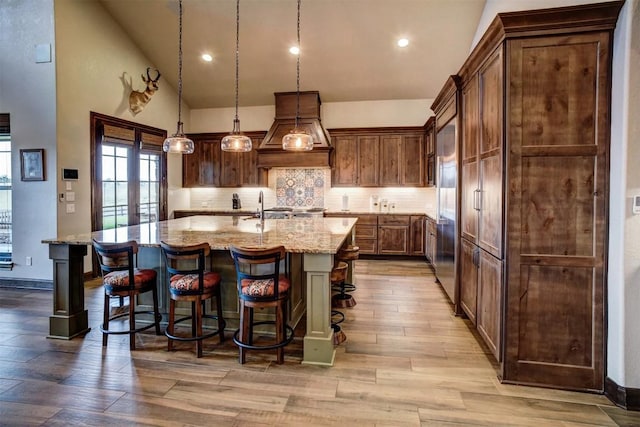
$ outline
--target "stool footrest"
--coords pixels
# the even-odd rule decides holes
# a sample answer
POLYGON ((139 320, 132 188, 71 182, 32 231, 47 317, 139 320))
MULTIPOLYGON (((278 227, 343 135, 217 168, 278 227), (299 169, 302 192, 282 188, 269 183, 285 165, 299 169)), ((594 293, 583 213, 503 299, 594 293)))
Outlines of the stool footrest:
MULTIPOLYGON (((277 343, 262 345, 256 345, 245 343, 239 340, 240 329, 236 330, 233 336, 233 340, 236 345, 245 349, 252 350, 268 350, 277 349, 283 347, 287 345, 292 341, 294 337, 294 333, 293 329, 289 325, 285 325, 285 339, 282 341, 277 343)), ((252 326, 263 325, 268 324, 272 325, 276 325, 276 321, 263 321, 259 322, 254 322, 252 326)))
MULTIPOLYGON (((110 330, 104 328, 104 323, 100 324, 99 328, 102 333, 110 335, 114 335, 135 333, 143 331, 151 328, 156 326, 156 323, 160 322, 163 316, 159 314, 155 318, 155 322, 130 330, 110 330)), ((122 313, 117 314, 109 318, 109 322, 125 316, 128 317, 130 313, 127 311, 122 313)), ((147 314, 154 315, 154 311, 135 311, 133 315, 143 314, 147 314)))
MULTIPOLYGON (((170 334, 166 329, 165 334, 169 339, 179 341, 194 341, 201 340, 212 337, 219 334, 224 331, 226 326, 226 322, 223 318, 222 322, 223 326, 221 329, 216 329, 210 333, 204 334, 201 336, 190 336, 184 337, 170 334)), ((187 320, 191 320, 193 316, 185 316, 174 321, 174 326, 182 322, 187 320)), ((203 319, 206 318, 216 320, 218 320, 218 317, 214 315, 202 315, 203 319)))

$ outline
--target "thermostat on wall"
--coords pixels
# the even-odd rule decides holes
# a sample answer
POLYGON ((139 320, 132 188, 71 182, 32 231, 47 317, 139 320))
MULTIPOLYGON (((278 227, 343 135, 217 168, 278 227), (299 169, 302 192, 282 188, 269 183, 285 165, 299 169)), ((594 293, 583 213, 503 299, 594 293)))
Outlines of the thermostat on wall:
POLYGON ((65 180, 78 180, 78 170, 76 169, 63 169, 62 172, 62 179, 65 180))
POLYGON ((635 214, 640 214, 640 195, 637 195, 633 197, 632 213, 635 214))

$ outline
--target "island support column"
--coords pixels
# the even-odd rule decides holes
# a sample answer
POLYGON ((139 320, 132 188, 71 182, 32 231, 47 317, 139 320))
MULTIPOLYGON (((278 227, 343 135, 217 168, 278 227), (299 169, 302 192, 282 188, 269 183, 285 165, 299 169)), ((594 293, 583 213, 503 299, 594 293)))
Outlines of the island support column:
POLYGON ((83 260, 87 252, 87 245, 49 244, 49 258, 53 260, 53 314, 50 318, 50 330, 48 338, 69 339, 87 333, 90 329, 88 325, 88 313, 84 306, 84 283, 83 260))
POLYGON ((335 352, 333 341, 333 330, 331 326, 331 292, 330 275, 333 265, 333 254, 305 254, 303 261, 304 269, 306 274, 307 300, 306 334, 303 343, 303 364, 308 364, 332 366, 334 362, 335 352))

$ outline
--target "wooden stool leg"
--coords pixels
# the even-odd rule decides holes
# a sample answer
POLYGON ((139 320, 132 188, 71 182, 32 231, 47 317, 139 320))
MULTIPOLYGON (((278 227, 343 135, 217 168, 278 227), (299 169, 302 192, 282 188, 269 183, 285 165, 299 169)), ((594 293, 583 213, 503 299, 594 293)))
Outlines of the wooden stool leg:
MULTIPOLYGON (((173 336, 174 334, 174 328, 175 306, 175 300, 170 298, 169 316, 167 328, 167 332, 171 335, 173 336)), ((168 338, 168 351, 174 350, 173 349, 173 340, 170 338, 168 338)))
POLYGON ((225 340, 224 334, 224 330, 225 324, 223 316, 221 296, 221 291, 220 286, 218 286, 215 294, 216 300, 217 316, 220 344, 225 340))
MULTIPOLYGON (((109 329, 110 307, 110 298, 105 291, 104 298, 104 304, 103 323, 103 327, 104 331, 109 329)), ((104 333, 103 332, 102 343, 103 346, 107 346, 108 334, 104 333)))
MULTIPOLYGON (((239 340, 243 343, 247 343, 249 339, 250 327, 251 329, 250 320, 251 316, 249 310, 250 310, 241 299, 240 316, 240 325, 239 340)), ((239 362, 243 365, 246 361, 246 349, 242 347, 239 347, 239 362)))
POLYGON ((159 313, 158 295, 157 288, 154 286, 152 289, 154 314, 155 328, 156 335, 160 335, 161 334, 160 327, 161 316, 159 313))
MULTIPOLYGON (((129 292, 129 330, 132 331, 135 329, 135 308, 133 292, 129 292)), ((135 350, 135 332, 130 332, 129 336, 130 346, 130 350, 135 350)))
MULTIPOLYGON (((286 334, 285 324, 284 317, 283 303, 282 301, 277 304, 276 309, 276 341, 280 342, 284 341, 286 334)), ((278 347, 277 350, 277 364, 284 364, 284 347, 278 347)))
MULTIPOLYGON (((199 301, 194 303, 192 307, 195 308, 194 319, 195 317, 196 335, 193 336, 202 336, 202 326, 203 308, 202 303, 199 301)), ((197 357, 200 358, 202 357, 203 348, 203 340, 199 338, 196 342, 197 357)))

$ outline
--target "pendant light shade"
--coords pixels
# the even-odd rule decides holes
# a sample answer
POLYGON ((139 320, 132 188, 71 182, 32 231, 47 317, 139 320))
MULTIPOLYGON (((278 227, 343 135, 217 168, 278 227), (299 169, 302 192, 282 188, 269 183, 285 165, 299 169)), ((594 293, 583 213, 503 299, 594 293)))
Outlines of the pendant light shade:
POLYGON ((236 57, 235 94, 235 118, 233 124, 233 129, 231 133, 223 138, 221 142, 221 148, 223 151, 236 152, 250 152, 252 149, 252 143, 251 139, 240 131, 240 121, 238 116, 239 70, 239 10, 240 0, 236 0, 236 57))
POLYGON ((314 140, 312 136, 298 125, 299 120, 300 100, 300 18, 301 0, 298 0, 297 5, 297 43, 298 51, 297 58, 296 81, 296 110, 295 125, 294 129, 284 136, 282 140, 282 149, 288 151, 309 151, 313 149, 314 140))
POLYGON ((163 144, 163 152, 173 153, 190 154, 194 152, 194 142, 187 137, 186 136, 183 131, 183 124, 181 120, 182 92, 182 18, 183 14, 182 5, 182 0, 179 0, 179 40, 178 63, 178 116, 177 129, 175 134, 165 140, 163 144))
POLYGON ((309 151, 313 149, 313 138, 306 130, 302 129, 296 127, 283 137, 282 144, 284 150, 291 151, 309 151))

